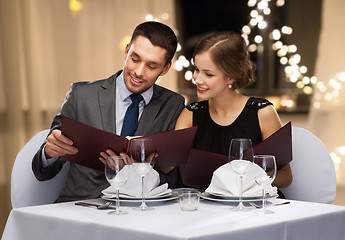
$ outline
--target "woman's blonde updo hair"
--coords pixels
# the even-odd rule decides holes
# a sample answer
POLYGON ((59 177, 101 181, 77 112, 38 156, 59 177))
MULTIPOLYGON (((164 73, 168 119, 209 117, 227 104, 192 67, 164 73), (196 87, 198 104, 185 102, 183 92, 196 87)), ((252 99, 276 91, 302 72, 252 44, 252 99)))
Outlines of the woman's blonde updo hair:
POLYGON ((254 79, 253 68, 252 63, 249 58, 249 54, 247 50, 247 46, 245 40, 239 34, 229 31, 224 32, 220 32, 212 34, 205 38, 200 41, 196 47, 193 55, 193 59, 195 62, 195 56, 202 53, 209 51, 211 59, 217 66, 226 76, 231 78, 234 82, 231 87, 235 89, 243 87, 253 83, 254 79))

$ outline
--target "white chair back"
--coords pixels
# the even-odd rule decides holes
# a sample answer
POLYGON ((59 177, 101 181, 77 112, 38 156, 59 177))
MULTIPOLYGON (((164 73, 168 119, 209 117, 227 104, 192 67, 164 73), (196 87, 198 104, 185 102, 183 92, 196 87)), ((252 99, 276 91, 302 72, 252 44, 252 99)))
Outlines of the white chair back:
POLYGON ((17 155, 17 156, 12 169, 11 180, 11 197, 12 207, 14 208, 46 204, 53 203, 57 198, 67 178, 69 164, 65 163, 63 169, 59 173, 59 174, 52 179, 45 181, 38 181, 34 175, 32 169, 32 159, 46 138, 49 132, 49 128, 40 132, 30 139, 17 155))
POLYGON ((292 127, 292 143, 293 159, 290 163, 293 177, 293 181, 289 187, 280 189, 288 199, 324 203, 333 203, 336 195, 336 177, 333 162, 327 149, 320 139, 305 129, 297 127, 292 127))

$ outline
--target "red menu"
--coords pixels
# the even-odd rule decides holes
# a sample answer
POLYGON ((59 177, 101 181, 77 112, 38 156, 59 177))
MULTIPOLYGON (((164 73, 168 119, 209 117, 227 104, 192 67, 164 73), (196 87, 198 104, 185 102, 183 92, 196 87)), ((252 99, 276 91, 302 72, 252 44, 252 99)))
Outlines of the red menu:
MULTIPOLYGON (((182 180, 183 183, 188 186, 202 189, 206 189, 210 183, 215 170, 229 161, 228 156, 205 151, 195 149, 191 149, 188 159, 185 164, 179 166, 182 180)), ((284 166, 292 160, 292 146, 291 125, 291 121, 284 126, 269 137, 255 146, 254 147, 254 155, 274 155, 277 162, 277 168, 279 169, 284 166)))
MULTIPOLYGON (((98 170, 104 171, 104 164, 99 160, 100 152, 111 149, 118 154, 123 152, 127 154, 131 140, 119 135, 96 128, 65 116, 62 116, 62 134, 69 138, 73 141, 74 146, 78 148, 78 153, 74 155, 66 155, 62 157, 62 159, 84 166, 98 170)), ((139 137, 137 138, 143 138, 152 139, 154 145, 158 154, 155 165, 159 168, 167 167, 184 164, 186 162, 193 143, 197 127, 183 129, 165 132, 139 137)))
MULTIPOLYGON (((179 166, 182 180, 185 185, 202 189, 206 189, 210 183, 214 172, 217 168, 228 162, 228 156, 200 150, 194 149, 192 147, 197 127, 182 129, 143 136, 138 138, 145 138, 152 139, 158 155, 155 166, 159 168, 174 166, 179 166)), ((103 163, 98 160, 101 152, 111 148, 117 154, 123 152, 128 154, 128 150, 131 143, 129 139, 88 125, 62 115, 62 134, 71 139, 78 149, 78 153, 74 155, 66 155, 62 157, 64 160, 98 170, 103 171, 104 167, 103 163)), ((254 147, 254 154, 258 155, 263 154, 274 155, 276 158, 278 170, 292 160, 292 148, 291 121, 284 126, 269 137, 254 147)))

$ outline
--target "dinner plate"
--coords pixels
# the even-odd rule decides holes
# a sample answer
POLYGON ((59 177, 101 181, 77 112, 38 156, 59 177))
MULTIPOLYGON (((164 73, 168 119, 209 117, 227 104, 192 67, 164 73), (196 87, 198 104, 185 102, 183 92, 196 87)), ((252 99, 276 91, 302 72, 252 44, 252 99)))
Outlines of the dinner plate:
MULTIPOLYGON (((158 195, 152 196, 148 196, 144 198, 146 199, 155 199, 170 196, 172 192, 169 188, 158 195)), ((141 196, 132 196, 120 193, 119 197, 122 199, 142 199, 141 196)), ((102 192, 104 196, 106 196, 108 198, 116 198, 116 194, 109 194, 102 192)))
MULTIPOLYGON (((171 193, 170 193, 165 196, 160 196, 153 198, 145 198, 145 202, 157 202, 168 201, 176 199, 179 197, 178 193, 174 192, 173 192, 171 193)), ((140 198, 124 198, 120 197, 120 202, 140 202, 143 200, 140 198)), ((110 201, 116 201, 116 198, 114 198, 104 195, 102 195, 101 198, 110 201)))
MULTIPOLYGON (((235 196, 224 196, 216 195, 204 192, 202 193, 201 193, 200 197, 207 200, 225 202, 237 202, 239 201, 239 197, 235 196)), ((245 196, 247 197, 242 197, 242 201, 245 202, 254 201, 258 201, 262 200, 262 196, 251 196, 253 197, 245 196)), ((273 196, 268 195, 264 198, 267 199, 271 199, 279 197, 276 195, 273 196)))
MULTIPOLYGON (((160 194, 161 195, 155 196, 149 196, 145 197, 145 201, 147 199, 154 199, 166 197, 171 195, 172 193, 173 192, 169 191, 168 192, 160 194)), ((140 197, 135 197, 123 194, 121 194, 119 195, 121 199, 133 199, 140 200, 142 199, 141 195, 140 197)))

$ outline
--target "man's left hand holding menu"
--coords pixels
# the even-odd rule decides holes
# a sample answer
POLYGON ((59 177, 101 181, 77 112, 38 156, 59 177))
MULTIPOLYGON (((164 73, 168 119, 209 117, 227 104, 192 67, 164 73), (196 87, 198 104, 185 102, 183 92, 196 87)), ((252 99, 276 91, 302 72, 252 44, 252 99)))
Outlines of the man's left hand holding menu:
MULTIPOLYGON (((178 116, 184 107, 184 98, 178 94, 155 84, 158 77, 166 74, 171 66, 171 61, 176 49, 177 41, 175 34, 168 26, 157 22, 146 22, 137 26, 133 33, 131 41, 125 48, 125 61, 123 69, 106 79, 90 82, 80 82, 72 84, 60 111, 54 118, 47 140, 33 158, 32 167, 37 179, 43 181, 53 178, 61 169, 65 162, 59 158, 67 154, 74 154, 78 151, 71 140, 61 134, 61 114, 94 127, 120 135, 126 111, 131 102, 130 94, 139 93, 142 97, 139 107, 139 119, 137 128, 134 134, 140 136, 173 130, 178 116)), ((103 172, 71 163, 67 180, 61 192, 57 202, 97 198, 101 196, 101 191, 109 186, 103 172)), ((161 183, 167 182, 170 188, 174 187, 177 173, 175 169, 167 174, 160 174, 161 183)))

